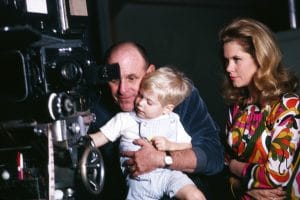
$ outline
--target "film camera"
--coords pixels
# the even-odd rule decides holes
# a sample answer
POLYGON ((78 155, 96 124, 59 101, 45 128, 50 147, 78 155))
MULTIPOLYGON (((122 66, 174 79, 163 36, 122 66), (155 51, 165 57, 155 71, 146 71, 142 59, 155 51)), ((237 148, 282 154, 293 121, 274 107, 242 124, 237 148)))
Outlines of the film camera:
POLYGON ((0 24, 0 63, 1 67, 0 82, 0 136, 1 140, 0 155, 0 199, 78 199, 78 189, 83 185, 87 193, 98 195, 103 187, 105 173, 101 153, 87 141, 87 132, 89 125, 94 119, 94 114, 89 112, 91 87, 119 77, 119 65, 98 65, 93 60, 86 42, 89 11, 89 2, 85 0, 4 0, 0 2, 1 18, 6 20, 0 24))

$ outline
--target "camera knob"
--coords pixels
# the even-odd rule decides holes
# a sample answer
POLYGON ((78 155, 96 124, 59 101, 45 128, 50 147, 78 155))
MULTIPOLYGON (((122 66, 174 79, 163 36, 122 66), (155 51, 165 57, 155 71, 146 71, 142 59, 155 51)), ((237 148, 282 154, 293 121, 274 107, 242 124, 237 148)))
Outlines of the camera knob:
POLYGON ((77 123, 72 123, 70 127, 70 131, 74 134, 75 134, 75 135, 80 133, 80 125, 77 123))
POLYGON ((71 113, 74 109, 74 104, 70 98, 65 98, 63 103, 63 107, 64 109, 67 113, 71 113))
POLYGON ((2 179, 5 180, 9 180, 10 178, 10 174, 7 170, 3 170, 3 171, 1 175, 2 179))
POLYGON ((50 115, 53 120, 62 119, 62 118, 70 116, 75 113, 75 102, 74 104, 72 98, 65 93, 61 93, 55 94, 57 93, 52 93, 49 98, 48 103, 48 108, 50 115))

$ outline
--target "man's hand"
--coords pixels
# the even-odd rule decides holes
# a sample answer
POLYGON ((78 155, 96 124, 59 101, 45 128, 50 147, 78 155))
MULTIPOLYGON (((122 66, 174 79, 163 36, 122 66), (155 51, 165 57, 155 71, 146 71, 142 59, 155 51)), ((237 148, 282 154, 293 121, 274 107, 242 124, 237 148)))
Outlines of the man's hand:
POLYGON ((135 139, 133 143, 142 147, 137 151, 127 151, 121 152, 121 155, 129 158, 124 164, 129 170, 132 176, 137 176, 154 170, 158 168, 164 167, 164 162, 165 152, 159 151, 148 141, 143 139, 135 139))
POLYGON ((282 200, 286 199, 285 195, 286 195, 284 190, 280 187, 279 188, 273 189, 254 189, 247 191, 247 194, 254 198, 258 200, 282 200))

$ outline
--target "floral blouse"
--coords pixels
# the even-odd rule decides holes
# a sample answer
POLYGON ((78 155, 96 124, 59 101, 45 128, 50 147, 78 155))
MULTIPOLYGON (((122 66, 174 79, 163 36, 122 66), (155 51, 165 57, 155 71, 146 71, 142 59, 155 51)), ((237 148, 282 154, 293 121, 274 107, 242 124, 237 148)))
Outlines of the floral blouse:
MULTIPOLYGON (((243 171, 243 179, 242 184, 246 189, 263 188, 275 188, 281 186, 287 191, 289 199, 300 199, 300 171, 299 169, 300 155, 299 151, 300 147, 300 101, 299 96, 292 94, 284 94, 280 101, 270 106, 266 106, 262 109, 255 105, 248 105, 242 109, 238 105, 234 105, 230 110, 229 115, 229 119, 227 123, 227 140, 230 151, 227 151, 230 157, 242 162, 248 162, 243 171)), ((245 193, 242 199, 249 199, 245 193)))

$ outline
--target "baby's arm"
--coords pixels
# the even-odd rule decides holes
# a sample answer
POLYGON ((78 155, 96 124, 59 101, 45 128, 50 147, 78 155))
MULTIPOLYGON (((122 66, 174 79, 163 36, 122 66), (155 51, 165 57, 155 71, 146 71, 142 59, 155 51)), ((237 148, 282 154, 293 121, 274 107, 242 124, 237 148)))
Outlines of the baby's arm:
POLYGON ((154 137, 151 141, 156 148, 161 151, 170 151, 181 150, 188 149, 192 148, 192 144, 190 143, 181 143, 169 141, 168 139, 164 137, 158 136, 159 137, 154 137))
POLYGON ((101 132, 100 131, 93 134, 88 135, 91 137, 93 141, 96 146, 97 147, 98 147, 102 146, 108 142, 109 142, 108 138, 101 132))

